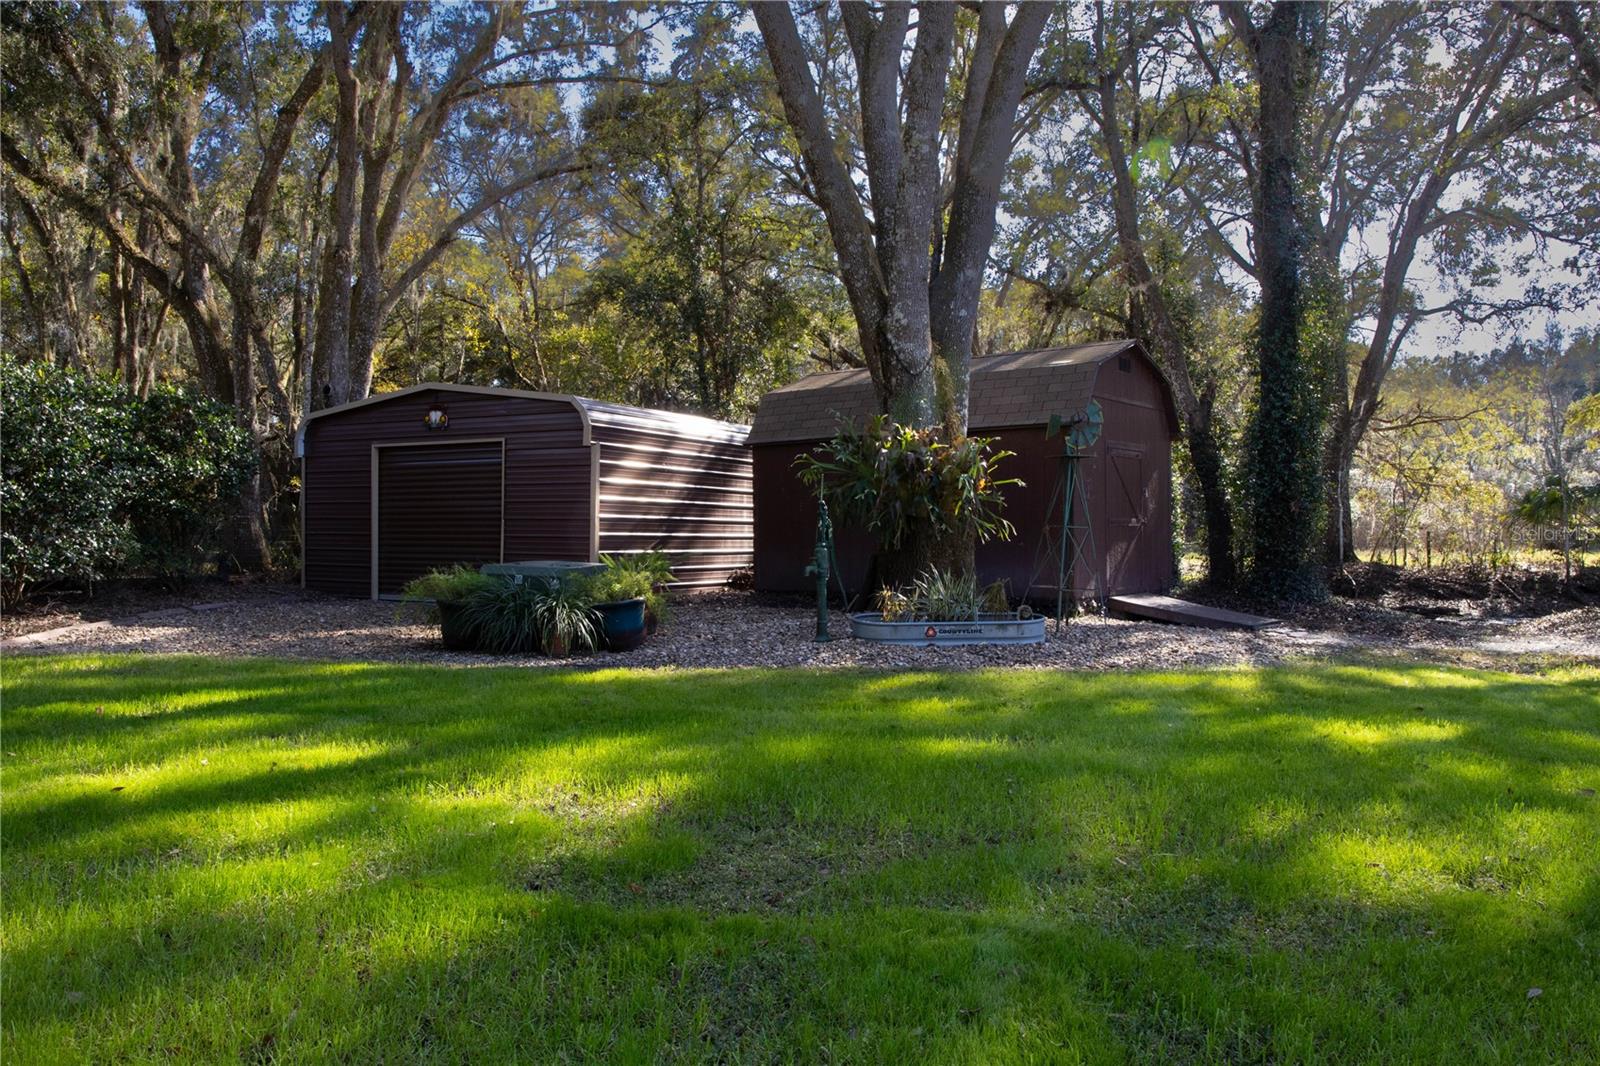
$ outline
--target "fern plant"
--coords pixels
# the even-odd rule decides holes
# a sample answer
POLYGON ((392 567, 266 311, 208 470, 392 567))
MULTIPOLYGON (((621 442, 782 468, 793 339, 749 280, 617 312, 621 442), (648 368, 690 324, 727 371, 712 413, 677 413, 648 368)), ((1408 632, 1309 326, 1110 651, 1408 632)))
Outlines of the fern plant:
POLYGON ((439 604, 463 604, 476 593, 488 588, 497 580, 465 565, 458 564, 445 568, 436 568, 406 583, 400 592, 406 600, 427 602, 426 615, 429 621, 436 623, 440 621, 439 604))
POLYGON ((668 603, 666 587, 675 580, 665 553, 658 551, 646 551, 622 555, 602 554, 599 559, 607 568, 606 574, 614 574, 617 581, 635 580, 624 575, 636 575, 644 579, 644 584, 632 587, 644 589, 632 595, 642 595, 646 602, 647 617, 659 624, 667 621, 670 611, 668 603))

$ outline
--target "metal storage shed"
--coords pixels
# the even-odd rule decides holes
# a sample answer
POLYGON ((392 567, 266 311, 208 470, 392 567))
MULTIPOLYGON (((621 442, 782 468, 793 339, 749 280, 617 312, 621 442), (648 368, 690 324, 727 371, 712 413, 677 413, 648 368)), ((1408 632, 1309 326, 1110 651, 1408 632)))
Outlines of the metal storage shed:
MULTIPOLYGON (((981 580, 1007 579, 1013 595, 1053 600, 1054 572, 1046 585, 1036 584, 1040 547, 1048 527, 1059 526, 1059 514, 1047 514, 1053 490, 1060 481, 1062 439, 1044 436, 1051 414, 1070 416, 1095 398, 1104 409, 1104 432, 1082 465, 1105 590, 1109 595, 1166 590, 1172 583, 1171 445, 1177 432, 1176 415, 1167 381, 1138 341, 1122 340, 974 358, 970 384, 969 429, 976 435, 998 437, 998 447, 1017 453, 998 468, 1003 475, 1022 478, 1026 485, 1006 491, 1005 515, 1018 530, 1013 540, 979 545, 976 562, 981 580)), ((762 397, 750 435, 755 477, 755 582, 762 591, 801 591, 812 587, 803 570, 811 559, 815 536, 815 499, 796 477, 794 461, 849 423, 860 427, 877 409, 867 371, 849 370, 814 375, 762 397)), ((852 595, 864 581, 873 544, 864 532, 839 529, 837 539, 840 567, 852 595)), ((1095 587, 1095 573, 1074 574, 1074 589, 1085 596, 1095 587)))
POLYGON ((746 427, 691 415, 610 404, 575 396, 429 382, 318 412, 308 417, 300 433, 303 582, 310 589, 372 597, 396 594, 405 582, 434 566, 540 559, 594 561, 599 555, 664 550, 683 586, 717 586, 752 563, 752 474, 746 427), (442 416, 443 425, 429 428, 430 411, 442 416))

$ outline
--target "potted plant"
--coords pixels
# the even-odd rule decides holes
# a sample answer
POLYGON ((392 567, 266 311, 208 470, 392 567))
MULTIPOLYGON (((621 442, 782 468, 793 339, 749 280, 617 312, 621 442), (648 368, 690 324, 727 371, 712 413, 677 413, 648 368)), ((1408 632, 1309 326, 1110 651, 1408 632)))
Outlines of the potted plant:
POLYGON ((534 579, 519 581, 491 577, 489 585, 473 594, 462 610, 463 622, 473 627, 480 649, 498 653, 527 653, 536 651, 554 657, 564 657, 575 651, 595 650, 599 642, 599 620, 578 584, 534 579))
POLYGON ((402 595, 408 600, 431 601, 428 618, 439 625, 444 646, 451 650, 473 650, 477 645, 477 634, 464 617, 465 606, 473 596, 491 585, 494 579, 466 566, 458 564, 447 568, 435 569, 407 583, 402 589, 402 595))
POLYGON ((1044 619, 1035 617, 1026 604, 1012 611, 1005 582, 998 581, 980 589, 972 576, 930 567, 905 590, 882 587, 876 597, 876 611, 851 614, 852 634, 860 639, 904 645, 1023 644, 1044 641, 1044 619))
POLYGON ((606 570, 587 579, 585 590, 599 618, 605 646, 612 651, 632 650, 642 644, 646 636, 646 610, 648 597, 653 593, 650 574, 619 563, 611 557, 605 557, 606 570))
POLYGON ((550 583, 534 604, 534 625, 540 650, 548 656, 562 658, 575 651, 594 651, 602 641, 602 618, 580 581, 550 583))
POLYGON ((651 636, 669 617, 667 586, 675 580, 664 552, 648 551, 619 556, 603 554, 600 560, 609 570, 642 575, 645 580, 639 587, 644 600, 644 636, 651 636))

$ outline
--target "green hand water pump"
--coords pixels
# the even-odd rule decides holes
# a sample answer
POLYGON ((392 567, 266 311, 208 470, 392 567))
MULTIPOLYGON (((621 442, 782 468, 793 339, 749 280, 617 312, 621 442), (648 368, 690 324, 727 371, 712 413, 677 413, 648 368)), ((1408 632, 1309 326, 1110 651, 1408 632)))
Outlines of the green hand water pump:
MULTIPOLYGON (((814 562, 805 568, 805 575, 815 577, 817 592, 817 615, 815 643, 830 642, 829 625, 828 594, 830 578, 838 570, 834 551, 832 523, 825 500, 819 494, 818 508, 817 538, 814 550, 814 562)), ((844 592, 841 574, 838 578, 842 596, 844 592)))

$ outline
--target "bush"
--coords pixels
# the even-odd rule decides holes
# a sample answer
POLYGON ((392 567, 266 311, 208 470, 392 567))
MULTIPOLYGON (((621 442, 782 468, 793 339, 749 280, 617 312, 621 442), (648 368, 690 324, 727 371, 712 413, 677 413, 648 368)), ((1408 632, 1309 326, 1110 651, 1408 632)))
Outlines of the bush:
POLYGON ((255 465, 249 436, 233 422, 229 409, 172 386, 158 386, 144 401, 116 383, 38 363, 23 365, 0 358, 0 560, 0 600, 10 607, 38 588, 59 583, 85 584, 138 572, 167 577, 194 570, 208 550, 214 550, 222 524, 255 465))
POLYGON ((129 441, 135 452, 126 507, 136 546, 133 570, 163 578, 194 574, 220 546, 220 533, 238 507, 240 497, 257 463, 248 433, 236 423, 232 409, 176 387, 158 384, 143 401, 125 395, 131 423, 129 441))

